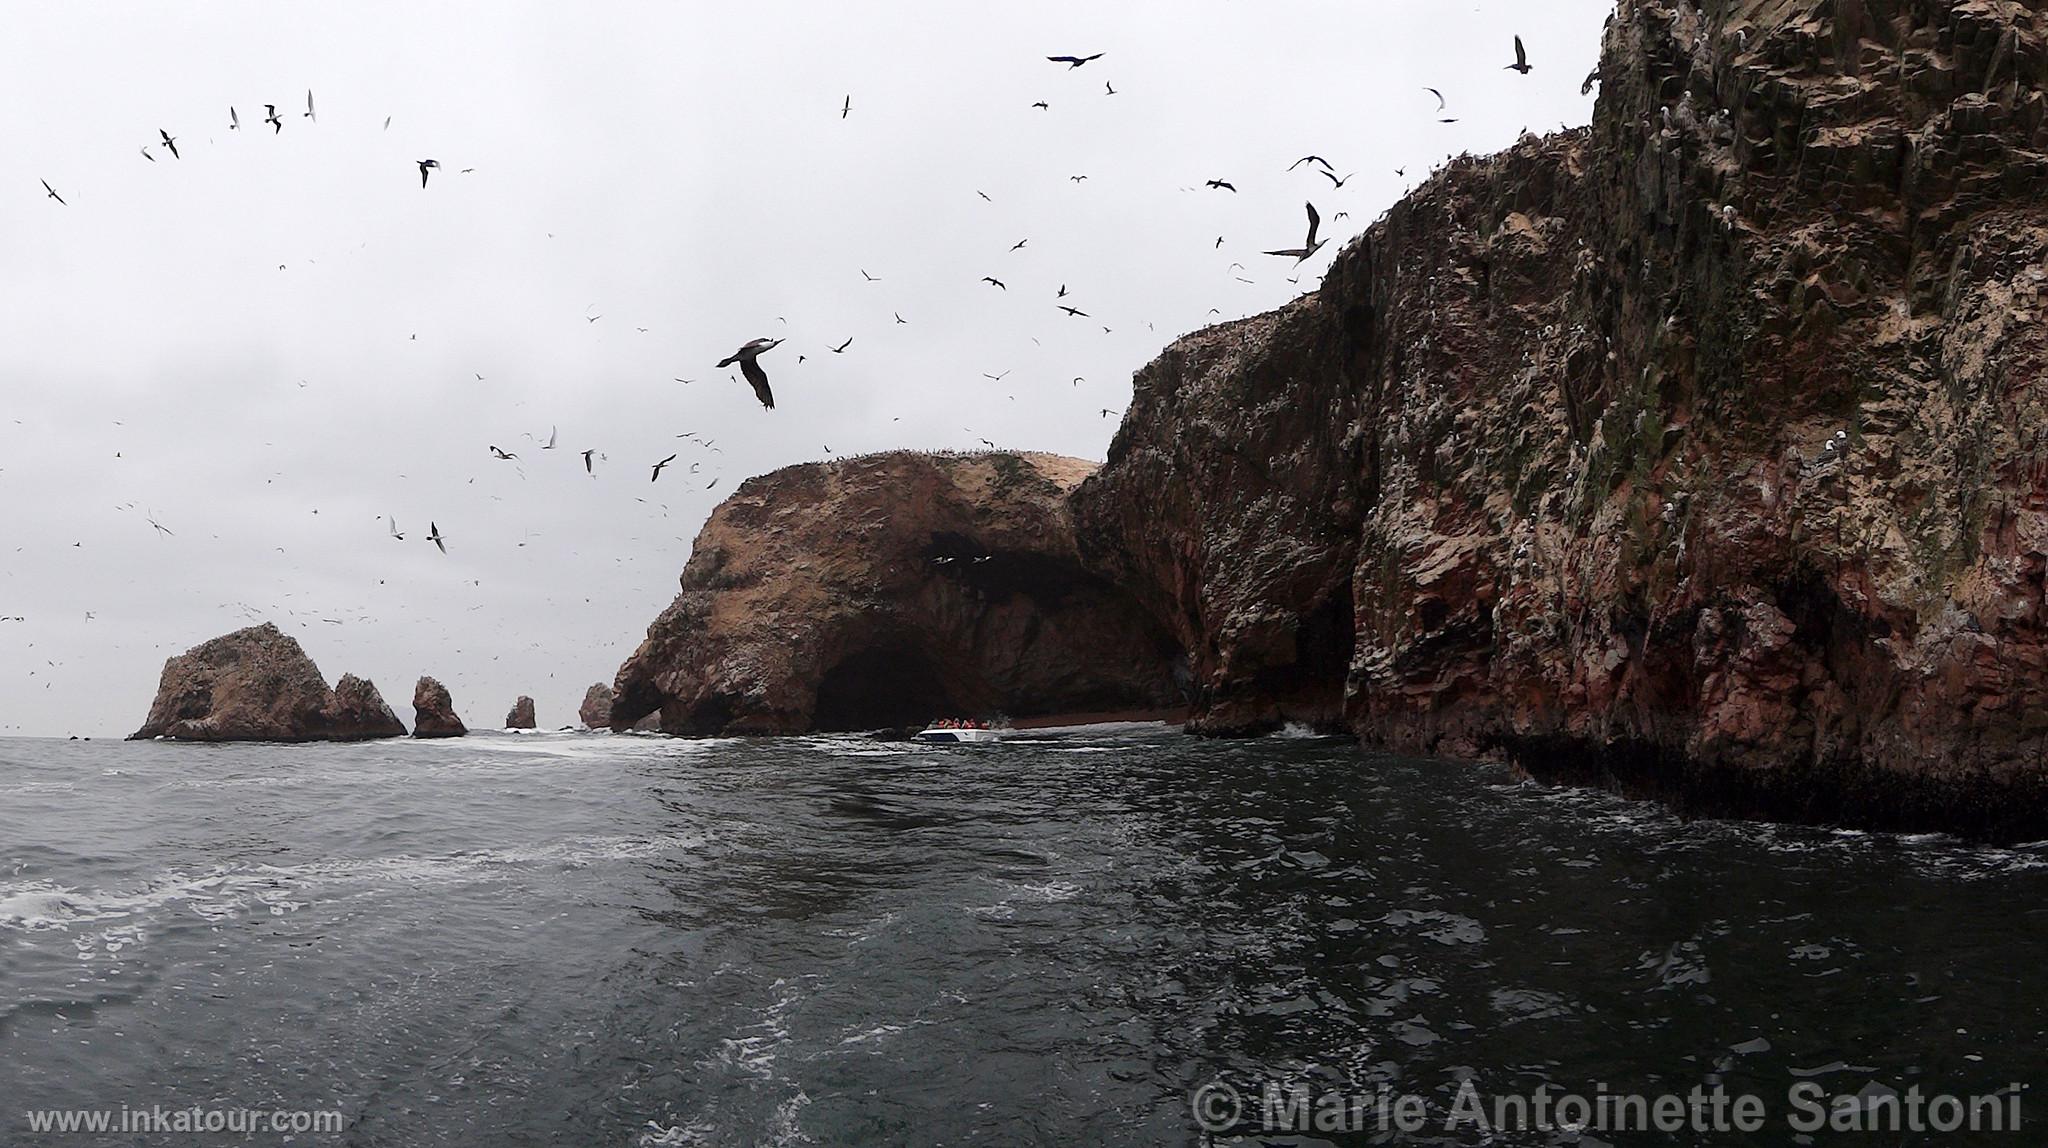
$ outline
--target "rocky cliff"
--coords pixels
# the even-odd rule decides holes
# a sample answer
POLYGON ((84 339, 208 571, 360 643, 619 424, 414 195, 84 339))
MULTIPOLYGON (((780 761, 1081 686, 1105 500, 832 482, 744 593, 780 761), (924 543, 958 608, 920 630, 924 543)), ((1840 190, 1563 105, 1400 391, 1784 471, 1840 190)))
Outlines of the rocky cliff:
POLYGON ((160 737, 204 741, 267 741, 360 740, 402 736, 407 732, 370 682, 345 673, 335 690, 328 687, 319 670, 295 640, 269 623, 220 636, 167 660, 147 719, 129 740, 160 737))
POLYGON ((1452 163, 1341 253, 1318 291, 1278 312, 1183 339, 1144 370, 1107 464, 1075 496, 1083 557, 1138 595, 1190 653, 1203 729, 1250 732, 1291 716, 1352 729, 1377 745, 1460 756, 1507 755, 1539 775, 1598 781, 1705 810, 2036 836, 2048 823, 2043 566, 2048 566, 2048 459, 2042 427, 2048 148, 2048 30, 2040 13, 1988 0, 1711 0, 1703 5, 1624 2, 1608 23, 1593 127, 1452 163))
POLYGON ((595 683, 587 690, 578 712, 579 719, 587 729, 609 729, 614 692, 611 684, 595 683))
POLYGON ((537 724, 534 700, 528 696, 521 695, 515 701, 513 707, 509 710, 505 720, 505 729, 535 729, 537 724))
POLYGON ((714 512, 696 539, 677 597, 618 673, 610 725, 622 730, 658 710, 662 730, 673 733, 776 733, 907 725, 942 715, 1002 712, 1019 717, 1066 711, 1168 706, 1177 702, 1172 639, 1113 584, 1079 564, 1066 497, 1091 464, 1044 454, 933 455, 901 452, 791 467, 746 481, 714 512))

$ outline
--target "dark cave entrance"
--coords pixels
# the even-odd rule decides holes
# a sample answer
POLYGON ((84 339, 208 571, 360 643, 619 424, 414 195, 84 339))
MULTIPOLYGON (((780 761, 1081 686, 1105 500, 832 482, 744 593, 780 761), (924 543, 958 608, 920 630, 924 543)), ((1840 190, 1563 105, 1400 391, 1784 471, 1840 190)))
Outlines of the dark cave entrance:
POLYGON ((854 654, 834 666, 818 685, 813 725, 819 731, 845 731, 922 725, 934 718, 958 713, 958 708, 937 666, 921 654, 901 649, 871 649, 854 654))

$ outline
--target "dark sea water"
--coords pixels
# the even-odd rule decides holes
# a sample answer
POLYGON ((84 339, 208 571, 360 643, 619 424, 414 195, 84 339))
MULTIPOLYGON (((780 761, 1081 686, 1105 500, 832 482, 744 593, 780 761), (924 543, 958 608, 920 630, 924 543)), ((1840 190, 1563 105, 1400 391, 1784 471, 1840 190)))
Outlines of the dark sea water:
POLYGON ((1434 1106, 1428 1130, 1215 1137, 1217 1143, 1572 1143, 1572 1133, 1443 1128, 1465 1080, 1485 1099, 1551 1086, 1655 1093, 1713 1086, 1766 1098, 1771 1122, 1752 1137, 1601 1131, 1583 1143, 2038 1143, 2037 1134, 1798 1136, 1786 1089, 1807 1080, 1832 1093, 1992 1093, 2014 1082, 2048 1082, 2048 852, 1730 823, 1692 823, 1598 794, 1517 785, 1495 769, 1372 755, 1343 740, 1280 737, 1228 743, 1128 727, 1036 735, 994 747, 926 748, 847 737, 701 741, 595 734, 482 735, 454 741, 284 747, 0 740, 0 1143, 283 1143, 279 1136, 34 1136, 28 1110, 208 1107, 341 1111, 345 1130, 290 1142, 352 1145, 1201 1144, 1190 1096, 1215 1081, 1237 1088, 1254 1122, 1264 1081, 1330 1095, 1384 1088, 1434 1106))

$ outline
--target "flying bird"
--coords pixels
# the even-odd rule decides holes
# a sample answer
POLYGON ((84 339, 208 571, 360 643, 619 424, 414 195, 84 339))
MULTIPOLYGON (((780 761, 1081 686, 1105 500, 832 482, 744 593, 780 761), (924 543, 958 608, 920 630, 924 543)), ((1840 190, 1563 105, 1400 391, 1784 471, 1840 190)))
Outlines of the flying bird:
POLYGON ((515 460, 518 456, 514 453, 506 452, 492 444, 487 447, 497 460, 515 460))
POLYGON ((1439 105, 1438 111, 1441 112, 1445 110, 1447 105, 1445 98, 1441 92, 1433 87, 1425 86, 1423 89, 1437 98, 1439 105))
POLYGON ((181 158, 175 145, 175 139, 169 135, 167 131, 160 129, 159 133, 165 147, 166 147, 175 158, 181 158))
POLYGON ((1594 86, 1600 79, 1600 70, 1597 66, 1588 73, 1581 85, 1580 94, 1584 96, 1589 94, 1594 86))
POLYGON ((1326 170, 1333 170, 1327 160, 1317 155, 1307 155, 1291 164, 1287 170, 1291 171, 1303 164, 1312 162, 1320 165, 1326 170))
POLYGON ((715 366, 721 368, 738 363, 742 374, 750 384, 756 396, 766 409, 774 409, 774 401, 768 378, 758 363, 758 357, 785 340, 779 339, 756 338, 743 345, 733 354, 718 362, 715 366))
POLYGON ((675 453, 653 465, 652 474, 649 482, 657 481, 663 468, 670 464, 678 457, 675 453))
POLYGON ((427 539, 432 541, 442 553, 446 554, 445 540, 438 530, 438 525, 430 520, 430 531, 427 539))
POLYGON ((1049 110, 1049 103, 1045 101, 1037 101, 1029 105, 1033 108, 1045 110, 1049 110))
POLYGON ((863 269, 861 269, 861 273, 864 279, 869 282, 880 281, 877 277, 872 276, 863 269))
POLYGON ((1105 82, 1106 95, 1118 94, 1109 81, 1105 82))
POLYGON ((1028 243, 1028 239, 1022 239, 1012 246, 1011 251, 1022 249, 1028 243))
POLYGON ((1006 285, 1000 280, 993 277, 984 276, 981 281, 994 285, 1000 289, 1007 290, 1006 285))
POLYGON ((1340 189, 1357 173, 1350 173, 1340 179, 1332 172, 1326 171, 1322 173, 1333 181, 1333 189, 1340 189))
POLYGON ((238 130, 239 126, 239 119, 235 108, 231 105, 230 110, 231 121, 230 126, 230 130, 238 130))
POLYGON ((317 122, 317 116, 315 112, 313 92, 309 89, 307 93, 307 109, 303 114, 304 118, 308 118, 317 122))
POLYGON ((1071 182, 1079 182, 1087 180, 1088 176, 1084 174, 1077 175, 1073 175, 1069 177, 1071 182))
POLYGON ((1312 203, 1307 203, 1306 208, 1309 223, 1307 235, 1303 247, 1293 249, 1271 250, 1263 253, 1271 255, 1296 257, 1297 264, 1312 256, 1324 244, 1316 238, 1320 219, 1312 203))
POLYGON ((557 444, 557 428, 552 425, 549 439, 541 446, 541 449, 548 450, 555 449, 557 444))
POLYGON ((281 132, 282 122, 276 113, 276 107, 272 104, 265 104, 266 112, 265 122, 271 123, 274 128, 274 134, 281 132))
POLYGON ((834 353, 843 353, 853 340, 853 337, 850 337, 838 346, 829 349, 834 353))
POLYGON ((47 198, 54 199, 62 205, 68 205, 50 186, 46 181, 40 181, 45 189, 47 198))
POLYGON ((423 190, 427 185, 430 169, 438 169, 440 165, 437 160, 431 159, 415 161, 419 169, 423 190))
POLYGON ((1527 61, 1527 55, 1522 41, 1518 35, 1514 36, 1515 62, 1504 68, 1514 70, 1525 76, 1531 71, 1532 67, 1527 61))
POLYGON ((1207 180, 1206 187, 1213 189, 1221 189, 1230 191, 1236 194, 1236 189, 1232 183, 1226 181, 1215 179, 1207 180))
POLYGON ((1070 55, 1052 56, 1047 57, 1048 61, 1068 64, 1071 69, 1078 68, 1086 63, 1101 57, 1103 53, 1099 52, 1088 56, 1080 57, 1070 55))
POLYGON ((594 476, 594 471, 592 467, 592 457, 595 452, 594 449, 588 449, 581 452, 582 457, 586 468, 586 473, 594 476))
POLYGON ((985 193, 977 189, 976 194, 980 197, 989 202, 994 202, 985 193))
POLYGON ((1071 306, 1063 305, 1058 305, 1058 309, 1064 311, 1071 317, 1089 317, 1087 313, 1071 306))
POLYGON ((1056 298, 1064 298, 1067 294, 1067 290, 1065 285, 1061 284, 1056 293, 1056 298))
POLYGON ((850 111, 850 93, 845 98, 842 108, 842 119, 846 118, 850 111))
POLYGON ((151 162, 156 162, 147 145, 140 147, 140 154, 147 160, 151 162))
POLYGON ((396 526, 395 517, 391 517, 387 516, 387 520, 390 536, 396 540, 403 541, 405 536, 396 526))
POLYGON ((903 319, 900 315, 900 313, 892 312, 892 315, 896 324, 907 324, 907 320, 903 319))

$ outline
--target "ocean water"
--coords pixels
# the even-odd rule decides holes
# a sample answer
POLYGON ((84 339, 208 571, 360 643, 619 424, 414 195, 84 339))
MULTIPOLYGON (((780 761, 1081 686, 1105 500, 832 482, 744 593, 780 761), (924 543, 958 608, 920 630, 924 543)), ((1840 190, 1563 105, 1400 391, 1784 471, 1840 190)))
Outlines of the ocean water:
MULTIPOLYGON (((1128 726, 1028 735, 995 747, 930 748, 851 737, 694 741, 602 734, 484 734, 453 741, 269 747, 0 740, 0 1143, 280 1144, 278 1135, 36 1136, 34 1111, 198 1107, 338 1111, 342 1131, 295 1135, 290 1144, 402 1145, 1823 1143, 1795 1127, 1787 1090, 1803 1081, 1832 1095, 1989 1094, 2045 1076, 2048 851, 1676 818, 1596 793, 1519 785, 1495 768, 1372 755, 1343 740, 1293 736, 1224 743, 1128 726), (1770 1122, 1753 1136, 1495 1129, 1450 1122, 1462 1091, 1490 1099, 1537 1088, 1654 1093, 1713 1086, 1766 1098, 1770 1122), (1427 1130, 1397 1135, 1354 1124, 1285 1134, 1238 1123, 1208 1134, 1191 1100, 1227 1085, 1254 1119, 1265 1086, 1329 1096, 1401 1094, 1431 1107, 1427 1130)), ((1864 1137, 1877 1143, 2032 1143, 2025 1134, 1864 1137)))

